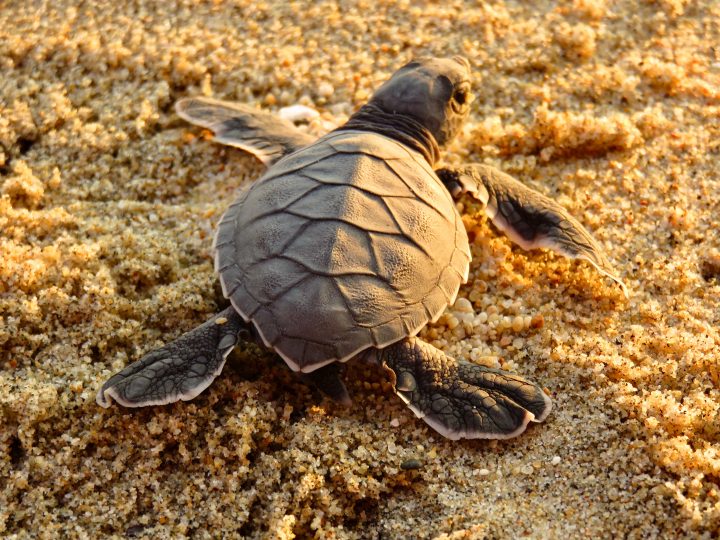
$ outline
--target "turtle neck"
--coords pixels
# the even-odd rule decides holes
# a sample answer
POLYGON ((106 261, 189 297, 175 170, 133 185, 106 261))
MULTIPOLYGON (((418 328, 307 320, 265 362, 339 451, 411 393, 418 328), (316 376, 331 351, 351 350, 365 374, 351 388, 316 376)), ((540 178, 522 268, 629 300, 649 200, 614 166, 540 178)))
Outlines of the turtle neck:
POLYGON ((421 153, 432 167, 439 159, 439 147, 432 133, 419 122, 408 115, 388 113, 373 103, 368 103, 360 108, 343 126, 339 127, 334 131, 349 130, 358 130, 369 131, 381 134, 396 140, 421 153))

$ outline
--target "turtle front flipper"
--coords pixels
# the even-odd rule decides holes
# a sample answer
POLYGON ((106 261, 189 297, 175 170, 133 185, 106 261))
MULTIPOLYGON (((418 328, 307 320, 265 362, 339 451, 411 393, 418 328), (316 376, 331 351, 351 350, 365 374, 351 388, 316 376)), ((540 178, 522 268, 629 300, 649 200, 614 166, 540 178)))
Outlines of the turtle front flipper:
POLYGON ((505 439, 517 436, 524 432, 530 421, 542 422, 551 411, 551 401, 540 387, 519 376, 504 371, 485 367, 450 357, 440 350, 416 338, 409 338, 376 352, 378 362, 395 374, 395 391, 416 415, 445 437, 454 440, 465 438, 505 439))
POLYGON ((484 204, 486 213, 495 226, 507 234, 510 239, 524 249, 548 248, 570 258, 586 259, 600 272, 618 283, 628 298, 627 288, 606 256, 603 249, 583 225, 564 208, 553 200, 526 186, 512 177, 492 167, 484 165, 471 165, 460 168, 443 168, 436 171, 442 181, 455 198, 466 192, 484 204))
POLYGON ((189 122, 214 131, 214 140, 227 145, 237 147, 254 155, 268 167, 284 156, 312 143, 316 138, 301 131, 292 123, 282 118, 247 105, 222 101, 204 97, 180 99, 175 106, 177 115, 189 122))
POLYGON ((96 397, 97 403, 104 407, 110 407, 112 399, 121 405, 128 407, 136 407, 167 404, 180 400, 191 400, 207 388, 220 373, 224 365, 227 356, 238 342, 240 335, 248 326, 233 308, 227 308, 203 324, 184 334, 174 341, 149 353, 113 376, 101 387, 96 397))

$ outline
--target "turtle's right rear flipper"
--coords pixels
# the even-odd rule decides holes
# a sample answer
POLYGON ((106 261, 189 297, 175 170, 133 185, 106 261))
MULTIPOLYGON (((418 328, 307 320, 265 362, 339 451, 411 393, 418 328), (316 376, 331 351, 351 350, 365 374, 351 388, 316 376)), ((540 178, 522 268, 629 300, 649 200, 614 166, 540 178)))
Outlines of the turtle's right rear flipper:
POLYGON ((102 386, 96 397, 97 404, 108 408, 113 400, 126 407, 136 407, 167 404, 180 400, 191 400, 208 387, 221 371, 228 355, 238 342, 241 332, 249 327, 232 307, 219 313, 203 324, 184 334, 174 341, 149 353, 113 376, 102 386))
POLYGON ((552 406, 550 399, 539 386, 518 375, 501 370, 486 367, 462 360, 456 360, 435 347, 416 338, 408 338, 376 352, 378 362, 392 372, 397 394, 417 416, 421 418, 440 434, 452 440, 464 438, 475 439, 505 439, 515 437, 524 432, 529 422, 542 422, 550 413, 552 406))
POLYGON ((215 140, 221 143, 240 148, 254 155, 268 167, 280 158, 312 143, 316 138, 301 131, 291 122, 248 105, 222 101, 204 97, 180 99, 175 106, 177 114, 188 122, 213 130, 215 140))

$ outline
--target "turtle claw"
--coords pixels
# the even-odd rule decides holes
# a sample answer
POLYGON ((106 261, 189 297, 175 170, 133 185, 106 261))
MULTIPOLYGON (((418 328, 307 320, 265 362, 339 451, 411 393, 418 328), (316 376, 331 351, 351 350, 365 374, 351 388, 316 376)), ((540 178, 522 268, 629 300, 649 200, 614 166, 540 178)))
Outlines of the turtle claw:
POLYGON ((619 284, 627 299, 628 289, 606 256, 603 249, 585 227, 563 207, 551 199, 528 187, 501 171, 485 165, 472 165, 456 169, 443 168, 436 172, 453 196, 468 193, 485 205, 485 211, 491 221, 515 243, 524 249, 548 248, 567 257, 587 260, 601 273, 619 284))
POLYGON ((416 338, 410 338, 379 351, 377 359, 395 374, 395 388, 398 395, 416 415, 445 437, 454 440, 465 438, 503 439, 518 436, 524 431, 530 421, 542 422, 551 411, 551 401, 540 387, 517 375, 500 370, 492 369, 449 357, 434 347, 416 338))
POLYGON ((164 347, 154 350, 116 374, 103 384, 96 397, 96 402, 103 407, 110 407, 112 400, 126 407, 136 407, 167 404, 180 400, 191 400, 207 388, 222 370, 227 356, 237 343, 239 333, 245 324, 240 317, 232 308, 228 308, 202 325, 186 333, 164 347))

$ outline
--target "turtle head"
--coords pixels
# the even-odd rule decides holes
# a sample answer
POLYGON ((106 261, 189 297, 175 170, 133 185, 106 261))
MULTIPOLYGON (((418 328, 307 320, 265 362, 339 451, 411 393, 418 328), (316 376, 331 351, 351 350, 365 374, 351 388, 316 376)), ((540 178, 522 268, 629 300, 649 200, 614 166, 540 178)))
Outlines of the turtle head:
POLYGON ((386 113, 406 115, 419 122, 432 133, 438 144, 442 145, 448 142, 457 134, 468 115, 473 96, 470 91, 470 64, 464 57, 456 56, 452 58, 421 58, 412 61, 401 68, 373 94, 370 103, 376 105, 386 113))

